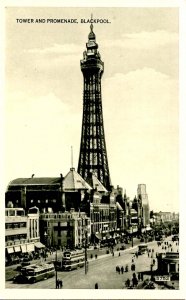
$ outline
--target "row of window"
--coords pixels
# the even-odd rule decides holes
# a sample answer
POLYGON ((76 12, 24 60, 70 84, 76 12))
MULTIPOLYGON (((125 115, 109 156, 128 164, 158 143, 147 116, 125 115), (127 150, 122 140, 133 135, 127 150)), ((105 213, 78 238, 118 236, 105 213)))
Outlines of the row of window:
POLYGON ((92 210, 91 215, 91 220, 96 221, 94 222, 105 221, 112 221, 113 219, 113 222, 116 218, 116 214, 114 213, 112 213, 108 214, 103 212, 105 211, 101 210, 100 212, 93 212, 92 210))
POLYGON ((27 235, 25 234, 21 234, 19 235, 20 234, 16 235, 6 236, 5 239, 6 243, 8 241, 14 241, 22 239, 26 239, 27 237, 27 235))
POLYGON ((20 210, 21 211, 17 210, 5 210, 5 216, 24 216, 24 211, 20 210))
POLYGON ((42 198, 42 200, 38 199, 32 199, 31 198, 30 203, 42 203, 40 202, 44 203, 48 203, 51 202, 55 203, 58 201, 55 199, 47 199, 43 200, 42 198))
POLYGON ((18 223, 6 223, 5 225, 5 229, 15 229, 22 228, 26 228, 26 224, 27 226, 26 222, 22 222, 18 223))

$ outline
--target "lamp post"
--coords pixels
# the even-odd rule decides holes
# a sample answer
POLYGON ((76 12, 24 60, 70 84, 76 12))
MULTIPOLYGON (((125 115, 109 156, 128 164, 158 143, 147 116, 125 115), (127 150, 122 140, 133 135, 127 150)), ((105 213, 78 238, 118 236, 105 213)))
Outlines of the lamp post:
MULTIPOLYGON (((45 247, 47 247, 47 241, 48 235, 46 231, 44 233, 44 239, 45 247)), ((46 260, 46 248, 43 252, 43 259, 46 260)))
POLYGON ((47 246, 47 239, 48 235, 46 231, 44 233, 44 238, 45 246, 47 246))
POLYGON ((151 269, 151 280, 153 280, 153 262, 151 260, 151 267, 150 265, 151 269))
POLYGON ((132 227, 132 249, 133 247, 133 225, 132 227))
POLYGON ((85 230, 85 275, 86 275, 88 271, 88 267, 87 262, 88 264, 87 257, 87 230, 85 230))
POLYGON ((56 251, 55 264, 55 280, 56 290, 58 288, 58 284, 57 283, 58 279, 57 272, 57 248, 56 246, 56 251))
POLYGON ((145 227, 145 244, 147 241, 147 237, 146 224, 145 227))

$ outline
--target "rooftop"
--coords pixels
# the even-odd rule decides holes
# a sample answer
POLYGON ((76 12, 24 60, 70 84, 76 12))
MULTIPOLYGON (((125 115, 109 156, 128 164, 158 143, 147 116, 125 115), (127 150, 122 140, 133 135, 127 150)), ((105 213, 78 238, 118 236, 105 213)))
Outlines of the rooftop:
POLYGON ((75 170, 74 168, 71 168, 69 172, 67 174, 64 179, 63 186, 64 190, 74 190, 72 191, 79 190, 91 190, 92 188, 75 170))

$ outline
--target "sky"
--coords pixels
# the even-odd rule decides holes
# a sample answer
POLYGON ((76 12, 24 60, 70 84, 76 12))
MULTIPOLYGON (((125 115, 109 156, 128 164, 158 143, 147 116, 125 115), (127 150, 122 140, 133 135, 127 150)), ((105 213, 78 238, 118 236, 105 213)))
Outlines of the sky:
POLYGON ((72 165, 77 169, 80 146, 83 105, 83 78, 80 68, 80 61, 83 57, 90 30, 90 24, 80 22, 81 19, 89 19, 92 12, 95 19, 108 19, 109 23, 94 24, 94 30, 102 59, 104 63, 104 73, 102 77, 102 97, 104 126, 109 167, 112 184, 122 186, 132 200, 137 192, 137 185, 142 183, 146 184, 150 207, 154 211, 179 211, 178 168, 179 154, 178 139, 179 133, 178 60, 179 24, 177 8, 77 8, 29 8, 7 7, 6 12, 6 73, 5 78, 6 90, 5 113, 5 190, 10 180, 22 177, 29 177, 33 174, 37 177, 57 177, 62 173, 65 177, 72 165), (78 19, 78 24, 61 24, 47 23, 47 19, 69 19, 78 19), (34 23, 20 23, 16 19, 34 18, 34 23), (35 23, 36 18, 43 18, 46 23, 35 23), (73 149, 73 164, 71 160, 71 145, 73 149))

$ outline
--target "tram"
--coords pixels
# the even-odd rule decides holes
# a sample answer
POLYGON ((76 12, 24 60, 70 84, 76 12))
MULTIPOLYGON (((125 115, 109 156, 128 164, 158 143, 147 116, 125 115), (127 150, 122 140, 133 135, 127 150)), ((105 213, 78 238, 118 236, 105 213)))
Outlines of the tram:
POLYGON ((55 274, 55 269, 54 264, 50 263, 45 263, 41 264, 35 264, 27 266, 22 268, 20 274, 14 278, 14 282, 23 283, 34 283, 38 281, 44 280, 54 276, 55 274))
POLYGON ((85 264, 85 255, 84 250, 76 250, 72 251, 68 250, 63 253, 62 264, 62 266, 64 271, 70 271, 84 266, 85 264))

